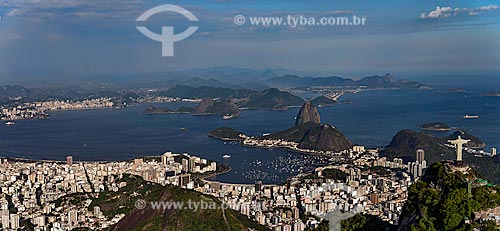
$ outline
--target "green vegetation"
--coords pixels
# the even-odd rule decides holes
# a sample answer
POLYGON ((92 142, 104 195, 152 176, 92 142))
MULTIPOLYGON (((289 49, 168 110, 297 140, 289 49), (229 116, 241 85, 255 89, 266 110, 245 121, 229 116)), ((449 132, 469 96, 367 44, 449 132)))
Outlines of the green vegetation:
POLYGON ((392 172, 393 171, 389 168, 380 166, 372 166, 370 167, 362 168, 363 171, 368 170, 375 173, 380 176, 389 176, 392 172))
POLYGON ((100 206, 104 215, 108 217, 112 217, 117 214, 126 214, 126 216, 115 225, 109 228, 109 230, 187 230, 246 230, 250 228, 260 231, 268 230, 267 228, 232 210, 221 208, 221 203, 217 198, 205 195, 192 190, 187 190, 170 185, 164 186, 145 181, 140 176, 126 175, 116 183, 123 182, 128 184, 124 187, 120 188, 118 192, 111 192, 107 190, 101 193, 97 199, 92 202, 88 209, 90 210, 95 206, 100 206), (145 209, 139 209, 135 208, 135 202, 140 199, 144 200, 147 202, 180 202, 184 205, 183 209, 163 208, 154 209, 148 204, 145 209), (196 210, 187 208, 189 201, 194 202, 204 202, 208 205, 217 205, 204 209, 199 208, 196 210))
POLYGON ((365 214, 356 214, 356 215, 348 219, 341 221, 342 231, 385 231, 396 230, 396 227, 388 223, 381 220, 376 216, 365 214))
POLYGON ((211 137, 220 139, 225 140, 241 140, 243 139, 239 136, 244 133, 235 130, 231 128, 227 127, 222 127, 213 130, 208 133, 208 136, 211 137))
POLYGON ((329 221, 325 220, 322 220, 319 225, 315 228, 314 229, 308 228, 304 229, 307 231, 327 231, 331 230, 329 228, 329 221))
POLYGON ((116 183, 125 182, 126 186, 120 188, 118 192, 109 191, 106 187, 105 191, 100 193, 98 198, 95 198, 89 206, 87 210, 91 211, 94 206, 100 206, 103 214, 109 218, 113 217, 117 214, 127 214, 135 208, 135 203, 139 198, 148 201, 155 201, 163 190, 163 187, 150 182, 144 181, 141 177, 124 173, 123 178, 119 179, 116 183))
POLYGON ((465 175, 460 173, 452 172, 450 166, 444 163, 435 163, 428 168, 422 180, 413 185, 409 189, 409 196, 407 204, 405 205, 401 219, 401 225, 404 229, 413 231, 422 230, 430 231, 435 230, 469 230, 486 225, 477 223, 465 224, 465 217, 474 219, 474 212, 480 211, 495 207, 500 205, 500 187, 485 186, 473 188, 471 194, 467 194, 467 181, 475 177, 473 172, 465 175))
POLYGON ((325 178, 335 180, 339 180, 343 182, 345 182, 347 178, 348 174, 338 169, 324 169, 322 172, 322 176, 325 178))
POLYGON ((71 194, 68 194, 64 196, 57 199, 54 203, 55 203, 56 207, 60 207, 62 203, 67 203, 71 205, 78 205, 82 203, 82 201, 84 201, 90 198, 88 194, 84 193, 75 193, 71 194))

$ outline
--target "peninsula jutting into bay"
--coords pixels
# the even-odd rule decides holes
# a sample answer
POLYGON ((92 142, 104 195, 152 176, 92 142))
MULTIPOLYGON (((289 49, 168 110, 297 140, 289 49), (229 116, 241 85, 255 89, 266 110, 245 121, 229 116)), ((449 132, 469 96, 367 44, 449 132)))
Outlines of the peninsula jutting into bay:
POLYGON ((331 154, 349 149, 353 146, 351 141, 341 133, 338 129, 331 125, 325 124, 321 124, 319 112, 315 106, 308 101, 301 108, 295 122, 295 126, 289 129, 283 131, 270 134, 266 134, 260 137, 249 137, 243 133, 230 128, 218 128, 208 133, 210 137, 218 138, 224 140, 230 140, 241 141, 244 146, 271 148, 283 148, 303 153, 322 154, 331 154))

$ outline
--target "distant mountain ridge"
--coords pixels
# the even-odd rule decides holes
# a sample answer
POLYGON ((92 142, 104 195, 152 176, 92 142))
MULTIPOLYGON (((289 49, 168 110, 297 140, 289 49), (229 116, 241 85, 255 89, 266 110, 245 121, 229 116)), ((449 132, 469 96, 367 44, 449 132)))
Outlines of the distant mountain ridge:
MULTIPOLYGON (((388 87, 415 88, 427 88, 427 86, 414 81, 390 79, 388 75, 380 76, 377 75, 369 76, 357 81, 349 77, 337 77, 333 72, 317 71, 306 71, 294 70, 283 68, 267 68, 256 70, 256 69, 225 66, 214 66, 216 67, 194 68, 186 70, 172 70, 146 74, 131 74, 123 75, 103 74, 88 76, 85 77, 85 81, 79 81, 77 85, 80 86, 95 89, 124 90, 134 88, 168 88, 178 85, 185 85, 193 87, 205 86, 231 88, 239 89, 246 88, 257 90, 261 90, 269 88, 318 86, 365 86, 369 88, 388 87)), ((70 85, 75 85, 75 81, 66 83, 58 81, 59 86, 70 85)), ((33 84, 37 84, 35 80, 33 84)))
POLYGON ((304 77, 293 75, 284 75, 279 77, 273 78, 268 81, 268 85, 272 87, 301 87, 324 86, 341 86, 348 87, 346 86, 356 87, 379 88, 394 88, 417 89, 428 89, 431 87, 415 81, 403 80, 398 80, 393 76, 389 74, 381 76, 377 75, 365 77, 359 80, 353 80, 353 79, 335 76, 327 77, 304 77))
POLYGON ((234 100, 235 105, 241 108, 260 109, 268 109, 283 110, 291 106, 300 106, 305 102, 303 99, 288 92, 272 88, 260 91, 245 89, 235 89, 203 86, 201 87, 193 87, 182 85, 178 85, 167 90, 156 92, 155 94, 162 96, 185 98, 211 98, 230 99, 234 100))

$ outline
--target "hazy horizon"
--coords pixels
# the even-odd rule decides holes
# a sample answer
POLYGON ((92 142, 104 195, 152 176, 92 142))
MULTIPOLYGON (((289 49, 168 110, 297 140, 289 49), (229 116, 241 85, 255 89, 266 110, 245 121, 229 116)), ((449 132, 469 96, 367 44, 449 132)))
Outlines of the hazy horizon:
POLYGON ((174 13, 159 13, 146 22, 136 22, 137 17, 147 10, 165 3, 156 1, 142 0, 129 1, 125 4, 116 0, 97 1, 55 0, 38 1, 20 0, 7 0, 0 3, 0 83, 45 82, 84 82, 97 76, 106 76, 117 81, 129 75, 145 75, 173 70, 227 66, 255 69, 284 68, 313 73, 325 73, 356 78, 370 75, 390 73, 401 78, 417 78, 421 75, 495 75, 500 73, 500 47, 497 42, 500 37, 500 17, 499 2, 492 0, 471 1, 463 0, 450 2, 446 1, 423 2, 415 0, 406 2, 392 1, 353 3, 346 1, 319 1, 313 5, 297 1, 248 2, 228 1, 173 1, 168 3, 183 7, 197 17, 200 21, 190 22, 181 15, 174 13), (249 25, 249 17, 322 17, 353 16, 366 18, 366 26, 267 26, 249 25), (135 26, 145 26, 155 33, 159 32, 162 26, 173 26, 176 34, 193 25, 200 27, 190 37, 175 43, 175 57, 162 57, 161 43, 148 38, 137 30, 135 26), (233 18, 237 15, 247 16, 247 24, 235 25, 233 18))

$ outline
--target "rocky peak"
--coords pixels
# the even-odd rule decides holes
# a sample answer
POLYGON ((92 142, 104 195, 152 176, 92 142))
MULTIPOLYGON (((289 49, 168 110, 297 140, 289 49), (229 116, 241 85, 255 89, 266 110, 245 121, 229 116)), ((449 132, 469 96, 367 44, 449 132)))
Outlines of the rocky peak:
POLYGON ((296 118, 296 121, 295 126, 297 126, 310 122, 316 124, 320 124, 321 122, 319 113, 316 107, 309 101, 305 102, 307 103, 304 103, 299 112, 296 118))

